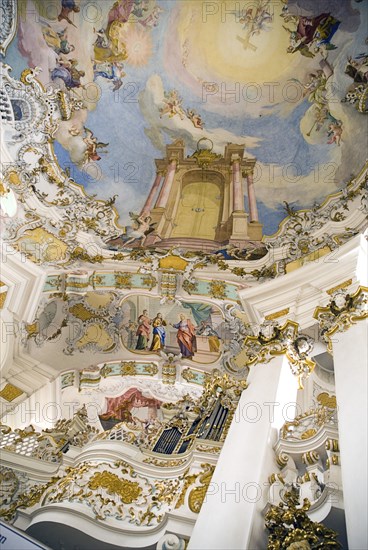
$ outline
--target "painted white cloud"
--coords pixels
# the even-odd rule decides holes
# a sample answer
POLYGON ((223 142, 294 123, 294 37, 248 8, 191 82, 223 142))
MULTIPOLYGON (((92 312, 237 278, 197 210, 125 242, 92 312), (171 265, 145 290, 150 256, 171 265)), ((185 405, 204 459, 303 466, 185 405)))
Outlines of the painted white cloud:
MULTIPOLYGON (((142 113, 149 126, 145 131, 154 146, 164 152, 165 150, 165 134, 174 140, 179 137, 183 139, 189 149, 195 150, 199 140, 204 137, 211 139, 214 144, 213 150, 218 153, 223 153, 226 143, 245 144, 246 148, 253 148, 259 146, 261 139, 247 136, 240 136, 221 128, 209 129, 204 126, 203 130, 194 127, 191 121, 185 117, 182 121, 179 115, 176 115, 171 118, 167 115, 160 116, 159 108, 163 106, 164 94, 164 90, 162 81, 159 75, 155 74, 148 79, 145 90, 140 94, 139 103, 142 113)), ((247 152, 246 156, 254 156, 247 152)))

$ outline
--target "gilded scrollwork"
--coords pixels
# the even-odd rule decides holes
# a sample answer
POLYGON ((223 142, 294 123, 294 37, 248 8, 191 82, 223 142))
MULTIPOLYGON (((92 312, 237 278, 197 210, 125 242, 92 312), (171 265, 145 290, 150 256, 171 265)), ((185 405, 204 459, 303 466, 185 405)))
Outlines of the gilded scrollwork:
POLYGON ((326 425, 330 425, 337 426, 337 420, 336 399, 335 402, 335 406, 321 406, 307 411, 302 414, 297 416, 294 420, 286 422, 281 429, 281 438, 287 440, 299 440, 308 439, 314 436, 318 432, 320 428, 326 425))
POLYGON ((329 302, 326 307, 317 307, 314 312, 314 317, 319 322, 321 333, 328 346, 328 351, 332 352, 332 344, 331 337, 337 332, 344 332, 359 321, 368 318, 368 287, 361 286, 352 294, 348 293, 345 288, 339 288, 333 293, 329 302))
POLYGON ((226 373, 222 373, 217 369, 215 369, 205 382, 203 394, 201 400, 202 408, 207 409, 211 407, 214 401, 219 400, 222 406, 234 413, 242 392, 248 387, 246 380, 238 380, 226 373))
POLYGON ((179 466, 187 462, 187 460, 185 459, 168 459, 170 460, 160 459, 156 458, 156 457, 151 456, 144 459, 143 460, 144 463, 148 464, 152 464, 161 468, 161 467, 166 468, 170 468, 179 466))
POLYGON ((230 307, 225 306, 225 316, 229 330, 234 334, 224 358, 224 365, 231 372, 238 373, 246 373, 250 366, 257 363, 269 363, 274 356, 285 354, 288 359, 292 373, 298 378, 299 388, 303 388, 302 380, 309 376, 315 367, 315 362, 308 356, 313 348, 313 339, 306 335, 299 332, 299 324, 288 319, 281 327, 275 319, 268 319, 258 326, 249 324, 239 308, 235 306, 230 307))
POLYGON ((226 284, 222 281, 217 281, 213 280, 210 284, 210 294, 212 298, 223 300, 226 298, 226 284))
POLYGON ((142 492, 142 488, 140 487, 139 483, 124 479, 119 478, 117 475, 105 470, 101 472, 96 472, 88 482, 88 488, 94 491, 100 488, 102 489, 106 489, 109 494, 114 495, 118 495, 121 500, 125 504, 130 504, 138 500, 142 492))
POLYGON ((337 549, 342 547, 337 540, 338 534, 321 523, 315 522, 308 517, 307 513, 311 505, 307 498, 304 499, 302 506, 299 505, 299 500, 292 491, 285 493, 284 502, 280 502, 277 506, 272 506, 265 515, 265 524, 269 532, 269 536, 267 550, 278 550, 282 549, 289 550, 320 548, 326 548, 337 549))
POLYGON ((199 485, 192 489, 189 495, 188 500, 188 504, 191 511, 198 514, 202 506, 210 483, 214 472, 215 466, 210 464, 205 463, 200 466, 204 469, 203 470, 198 477, 199 485))
MULTIPOLYGON (((318 260, 318 252, 326 248, 328 252, 334 250, 340 245, 359 232, 360 228, 347 227, 341 231, 341 222, 351 215, 354 208, 362 208, 366 200, 366 190, 367 166, 365 166, 359 175, 348 182, 346 188, 340 192, 329 197, 320 205, 316 203, 311 209, 296 211, 286 204, 286 211, 289 215, 281 224, 280 228, 276 235, 264 239, 266 246, 271 251, 283 246, 283 259, 277 263, 277 274, 282 274, 286 269, 286 262, 294 261, 300 258, 309 256, 313 261, 313 253, 318 260), (336 229, 332 229, 336 223, 336 229), (324 231, 325 227, 330 229, 324 231)), ((367 225, 363 217, 359 224, 367 225)))
POLYGON ((9 507, 16 501, 18 497, 27 487, 29 480, 26 474, 22 472, 18 471, 12 469, 7 467, 1 466, 0 469, 0 507, 9 507))
POLYGON ((187 492, 189 488, 196 480, 199 474, 198 473, 195 473, 191 474, 186 474, 181 490, 179 497, 176 502, 175 509, 179 508, 185 504, 185 499, 187 492))
POLYGON ((16 499, 12 501, 11 505, 0 509, 0 518, 4 519, 5 521, 10 523, 14 521, 18 509, 23 509, 32 507, 39 504, 44 494, 47 489, 55 484, 59 478, 53 476, 49 481, 43 484, 36 484, 27 486, 23 492, 18 495, 16 499))
POLYGON ((182 481, 182 476, 171 479, 151 479, 139 474, 127 463, 123 461, 112 463, 104 462, 96 463, 86 462, 75 467, 67 467, 64 476, 58 479, 51 489, 46 492, 42 502, 42 506, 58 502, 72 501, 87 505, 98 520, 104 521, 108 518, 113 518, 119 521, 125 521, 139 526, 144 525, 149 526, 158 524, 163 520, 165 513, 171 510, 182 481))
POLYGON ((196 451, 197 451, 205 453, 215 454, 216 455, 220 453, 221 449, 221 447, 219 446, 213 446, 201 445, 197 445, 196 447, 196 451))

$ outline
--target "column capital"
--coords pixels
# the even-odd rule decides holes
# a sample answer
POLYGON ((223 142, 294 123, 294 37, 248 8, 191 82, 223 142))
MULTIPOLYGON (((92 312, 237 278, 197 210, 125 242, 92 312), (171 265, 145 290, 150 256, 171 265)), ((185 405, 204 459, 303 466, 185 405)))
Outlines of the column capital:
POLYGON ((357 290, 352 294, 348 293, 343 284, 331 289, 332 293, 331 299, 327 305, 323 307, 319 306, 315 309, 313 316, 318 322, 325 341, 328 345, 328 351, 332 353, 332 343, 331 338, 334 333, 346 331, 358 321, 368 318, 368 287, 363 286, 359 286, 357 290))
POLYGON ((237 162, 240 167, 240 163, 242 159, 238 153, 234 153, 233 155, 232 153, 230 160, 230 164, 233 166, 237 162))
POLYGON ((242 365, 246 367, 260 363, 268 363, 275 355, 286 355, 292 374, 298 378, 299 389, 303 389, 302 381, 308 377, 314 370, 315 363, 309 356, 313 348, 314 342, 312 338, 300 332, 298 323, 294 321, 288 320, 280 327, 276 321, 268 320, 262 323, 259 327, 258 334, 246 336, 240 352, 230 360, 235 367, 240 360, 242 365))
POLYGON ((242 167, 242 176, 243 178, 247 178, 249 176, 253 176, 254 172, 254 168, 252 167, 242 167))

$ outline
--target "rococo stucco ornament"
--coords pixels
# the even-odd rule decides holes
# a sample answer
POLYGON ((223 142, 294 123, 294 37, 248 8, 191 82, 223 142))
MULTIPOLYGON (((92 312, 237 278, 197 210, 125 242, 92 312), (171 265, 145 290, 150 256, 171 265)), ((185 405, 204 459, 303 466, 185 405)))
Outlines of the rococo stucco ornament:
POLYGON ((352 294, 348 293, 346 289, 338 289, 332 296, 327 306, 322 307, 318 306, 314 312, 314 318, 318 320, 322 336, 328 345, 328 351, 332 353, 332 336, 337 332, 344 332, 357 322, 368 317, 368 288, 364 286, 359 286, 357 290, 352 294))

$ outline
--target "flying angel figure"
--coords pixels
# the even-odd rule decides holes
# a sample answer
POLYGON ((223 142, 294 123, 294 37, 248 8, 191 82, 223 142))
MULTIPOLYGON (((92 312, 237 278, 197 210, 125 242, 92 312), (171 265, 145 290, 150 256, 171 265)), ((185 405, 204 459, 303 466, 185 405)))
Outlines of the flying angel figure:
POLYGON ((149 212, 145 212, 139 215, 133 212, 129 212, 129 215, 132 221, 131 225, 126 227, 126 231, 125 233, 106 242, 107 246, 112 250, 120 250, 137 241, 139 242, 142 248, 148 235, 154 231, 156 223, 152 223, 152 219, 149 212))
MULTIPOLYGON (((101 158, 97 152, 97 148, 98 149, 106 148, 109 144, 109 143, 98 142, 92 131, 85 127, 84 128, 86 136, 82 139, 86 145, 86 150, 84 154, 84 165, 92 161, 99 161, 101 158)), ((102 152, 107 152, 106 150, 102 152)))
POLYGON ((69 24, 77 28, 77 26, 71 21, 70 16, 69 18, 70 13, 79 13, 80 11, 80 7, 76 5, 76 4, 75 0, 61 0, 61 10, 58 16, 58 21, 66 20, 69 24))
POLYGON ((251 49, 252 51, 256 51, 257 47, 250 42, 251 38, 258 35, 263 31, 270 31, 271 29, 270 25, 273 21, 273 15, 270 11, 270 0, 258 0, 258 3, 254 6, 247 8, 246 6, 242 9, 239 21, 243 25, 243 29, 246 33, 244 37, 237 35, 237 39, 243 44, 244 49, 251 49))

